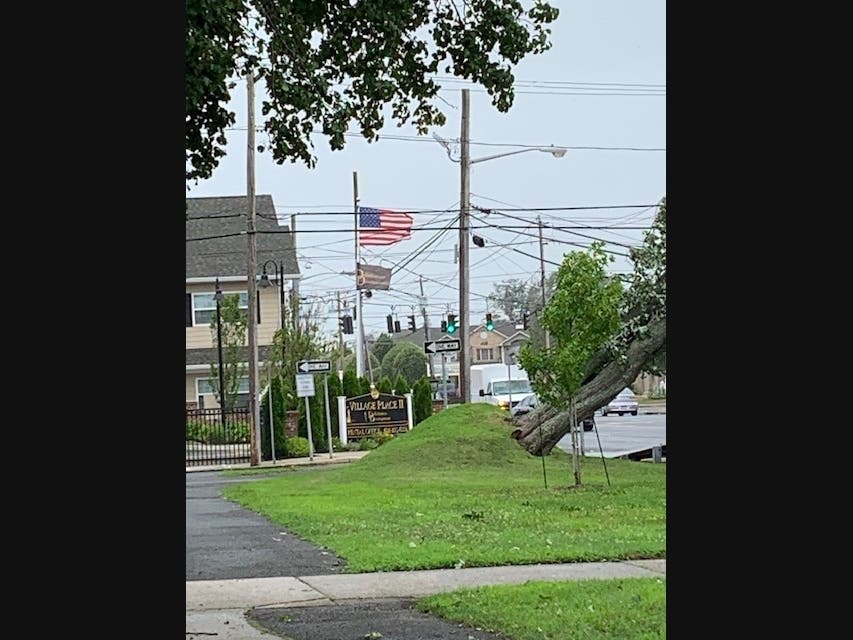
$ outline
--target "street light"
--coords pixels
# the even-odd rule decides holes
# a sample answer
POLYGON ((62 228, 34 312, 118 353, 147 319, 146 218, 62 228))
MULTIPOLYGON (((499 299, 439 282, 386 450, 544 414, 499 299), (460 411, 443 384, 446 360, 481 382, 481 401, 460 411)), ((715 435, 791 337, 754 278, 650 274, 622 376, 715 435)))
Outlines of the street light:
POLYGON ((468 230, 470 206, 470 168, 473 164, 503 157, 534 151, 550 153, 554 158, 562 158, 566 153, 566 148, 553 146, 545 147, 532 147, 471 159, 469 155, 469 120, 470 106, 469 89, 462 89, 462 106, 460 158, 457 160, 452 157, 450 143, 434 133, 433 136, 446 151, 451 160, 460 164, 461 174, 460 216, 459 225, 459 241, 460 297, 459 308, 460 322, 462 329, 459 333, 460 342, 459 361, 459 390, 463 404, 470 401, 470 381, 469 324, 469 257, 468 230))
POLYGON ((262 273, 260 277, 259 286, 263 288, 267 288, 271 285, 267 271, 267 264, 272 263, 275 276, 278 280, 280 296, 280 307, 279 311, 280 319, 280 326, 282 334, 282 357, 284 360, 284 305, 285 301, 284 286, 284 274, 283 263, 278 263, 273 260, 268 260, 262 264, 262 273))

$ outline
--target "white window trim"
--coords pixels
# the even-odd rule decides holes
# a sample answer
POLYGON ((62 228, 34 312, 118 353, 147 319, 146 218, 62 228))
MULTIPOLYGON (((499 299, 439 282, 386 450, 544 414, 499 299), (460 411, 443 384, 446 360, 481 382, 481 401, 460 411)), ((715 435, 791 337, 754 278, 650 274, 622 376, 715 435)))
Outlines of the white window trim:
MULTIPOLYGON (((196 304, 196 296, 211 295, 209 292, 196 292, 191 294, 191 299, 193 327, 199 327, 204 326, 209 327, 209 323, 197 323, 196 318, 196 311, 209 311, 211 310, 215 312, 215 301, 212 309, 206 307, 197 309, 196 304)), ((223 295, 241 294, 246 293, 247 302, 247 306, 240 306, 240 308, 248 310, 248 291, 222 291, 223 295)))

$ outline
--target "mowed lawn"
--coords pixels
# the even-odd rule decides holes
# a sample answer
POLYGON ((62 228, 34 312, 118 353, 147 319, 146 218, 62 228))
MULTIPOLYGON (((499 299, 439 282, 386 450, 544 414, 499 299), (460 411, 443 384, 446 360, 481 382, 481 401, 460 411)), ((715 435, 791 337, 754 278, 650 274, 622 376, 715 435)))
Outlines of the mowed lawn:
POLYGON ((544 485, 542 458, 531 456, 509 437, 511 426, 499 409, 485 403, 458 405, 441 412, 375 450, 357 462, 330 468, 309 468, 225 488, 224 496, 265 516, 303 538, 332 551, 346 561, 346 572, 363 572, 561 562, 656 558, 666 557, 666 464, 606 460, 611 486, 607 485, 602 459, 588 456, 581 461, 583 487, 574 488, 570 455, 556 449, 543 460, 547 489, 544 485))

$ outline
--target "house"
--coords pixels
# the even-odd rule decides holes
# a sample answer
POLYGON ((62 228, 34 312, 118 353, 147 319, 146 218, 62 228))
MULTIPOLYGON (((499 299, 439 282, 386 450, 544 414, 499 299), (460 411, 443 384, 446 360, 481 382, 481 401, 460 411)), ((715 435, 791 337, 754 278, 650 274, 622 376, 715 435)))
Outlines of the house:
MULTIPOLYGON (((218 362, 218 348, 209 326, 216 311, 215 290, 217 279, 223 294, 236 293, 241 295, 241 306, 248 309, 247 246, 246 234, 248 202, 247 196, 187 198, 186 244, 186 403, 191 408, 219 408, 210 385, 211 363, 218 362)), ((256 262, 259 274, 266 272, 273 287, 257 287, 257 335, 259 368, 268 356, 275 332, 282 326, 281 289, 278 282, 291 280, 291 287, 300 277, 293 237, 288 226, 278 224, 272 196, 257 194, 255 224, 256 234, 256 262)), ((248 403, 249 380, 247 375, 241 383, 239 403, 248 403)), ((248 363, 248 346, 240 350, 241 361, 248 363)))

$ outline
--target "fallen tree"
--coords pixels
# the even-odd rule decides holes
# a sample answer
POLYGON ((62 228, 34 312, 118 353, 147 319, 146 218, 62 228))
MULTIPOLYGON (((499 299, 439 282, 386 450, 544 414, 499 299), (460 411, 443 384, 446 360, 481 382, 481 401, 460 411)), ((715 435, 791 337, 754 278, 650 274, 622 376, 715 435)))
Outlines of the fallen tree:
MULTIPOLYGON (((629 386, 641 372, 659 373, 658 364, 665 361, 666 345, 666 199, 663 198, 652 227, 646 234, 643 246, 630 251, 635 267, 621 302, 621 324, 617 333, 605 344, 597 349, 586 365, 583 381, 571 394, 578 422, 591 417, 597 409, 607 404, 623 389, 629 386)), ((563 437, 571 432, 570 412, 565 406, 558 408, 548 405, 546 400, 536 410, 517 418, 512 435, 529 453, 536 455, 547 455, 563 437)), ((548 349, 536 344, 530 350, 541 362, 543 358, 552 358, 563 347, 557 344, 548 349)), ((539 389, 534 380, 534 387, 540 395, 558 397, 561 389, 547 388, 539 389)), ((577 283, 567 282, 562 285, 577 290, 577 283)), ((544 319, 561 317, 559 312, 552 312, 544 319)), ((558 295, 545 306, 561 303, 558 295)), ((554 372, 553 378, 557 378, 561 372, 554 372)), ((578 339, 571 335, 566 341, 578 339)), ((571 304, 578 305, 576 298, 571 304)))

